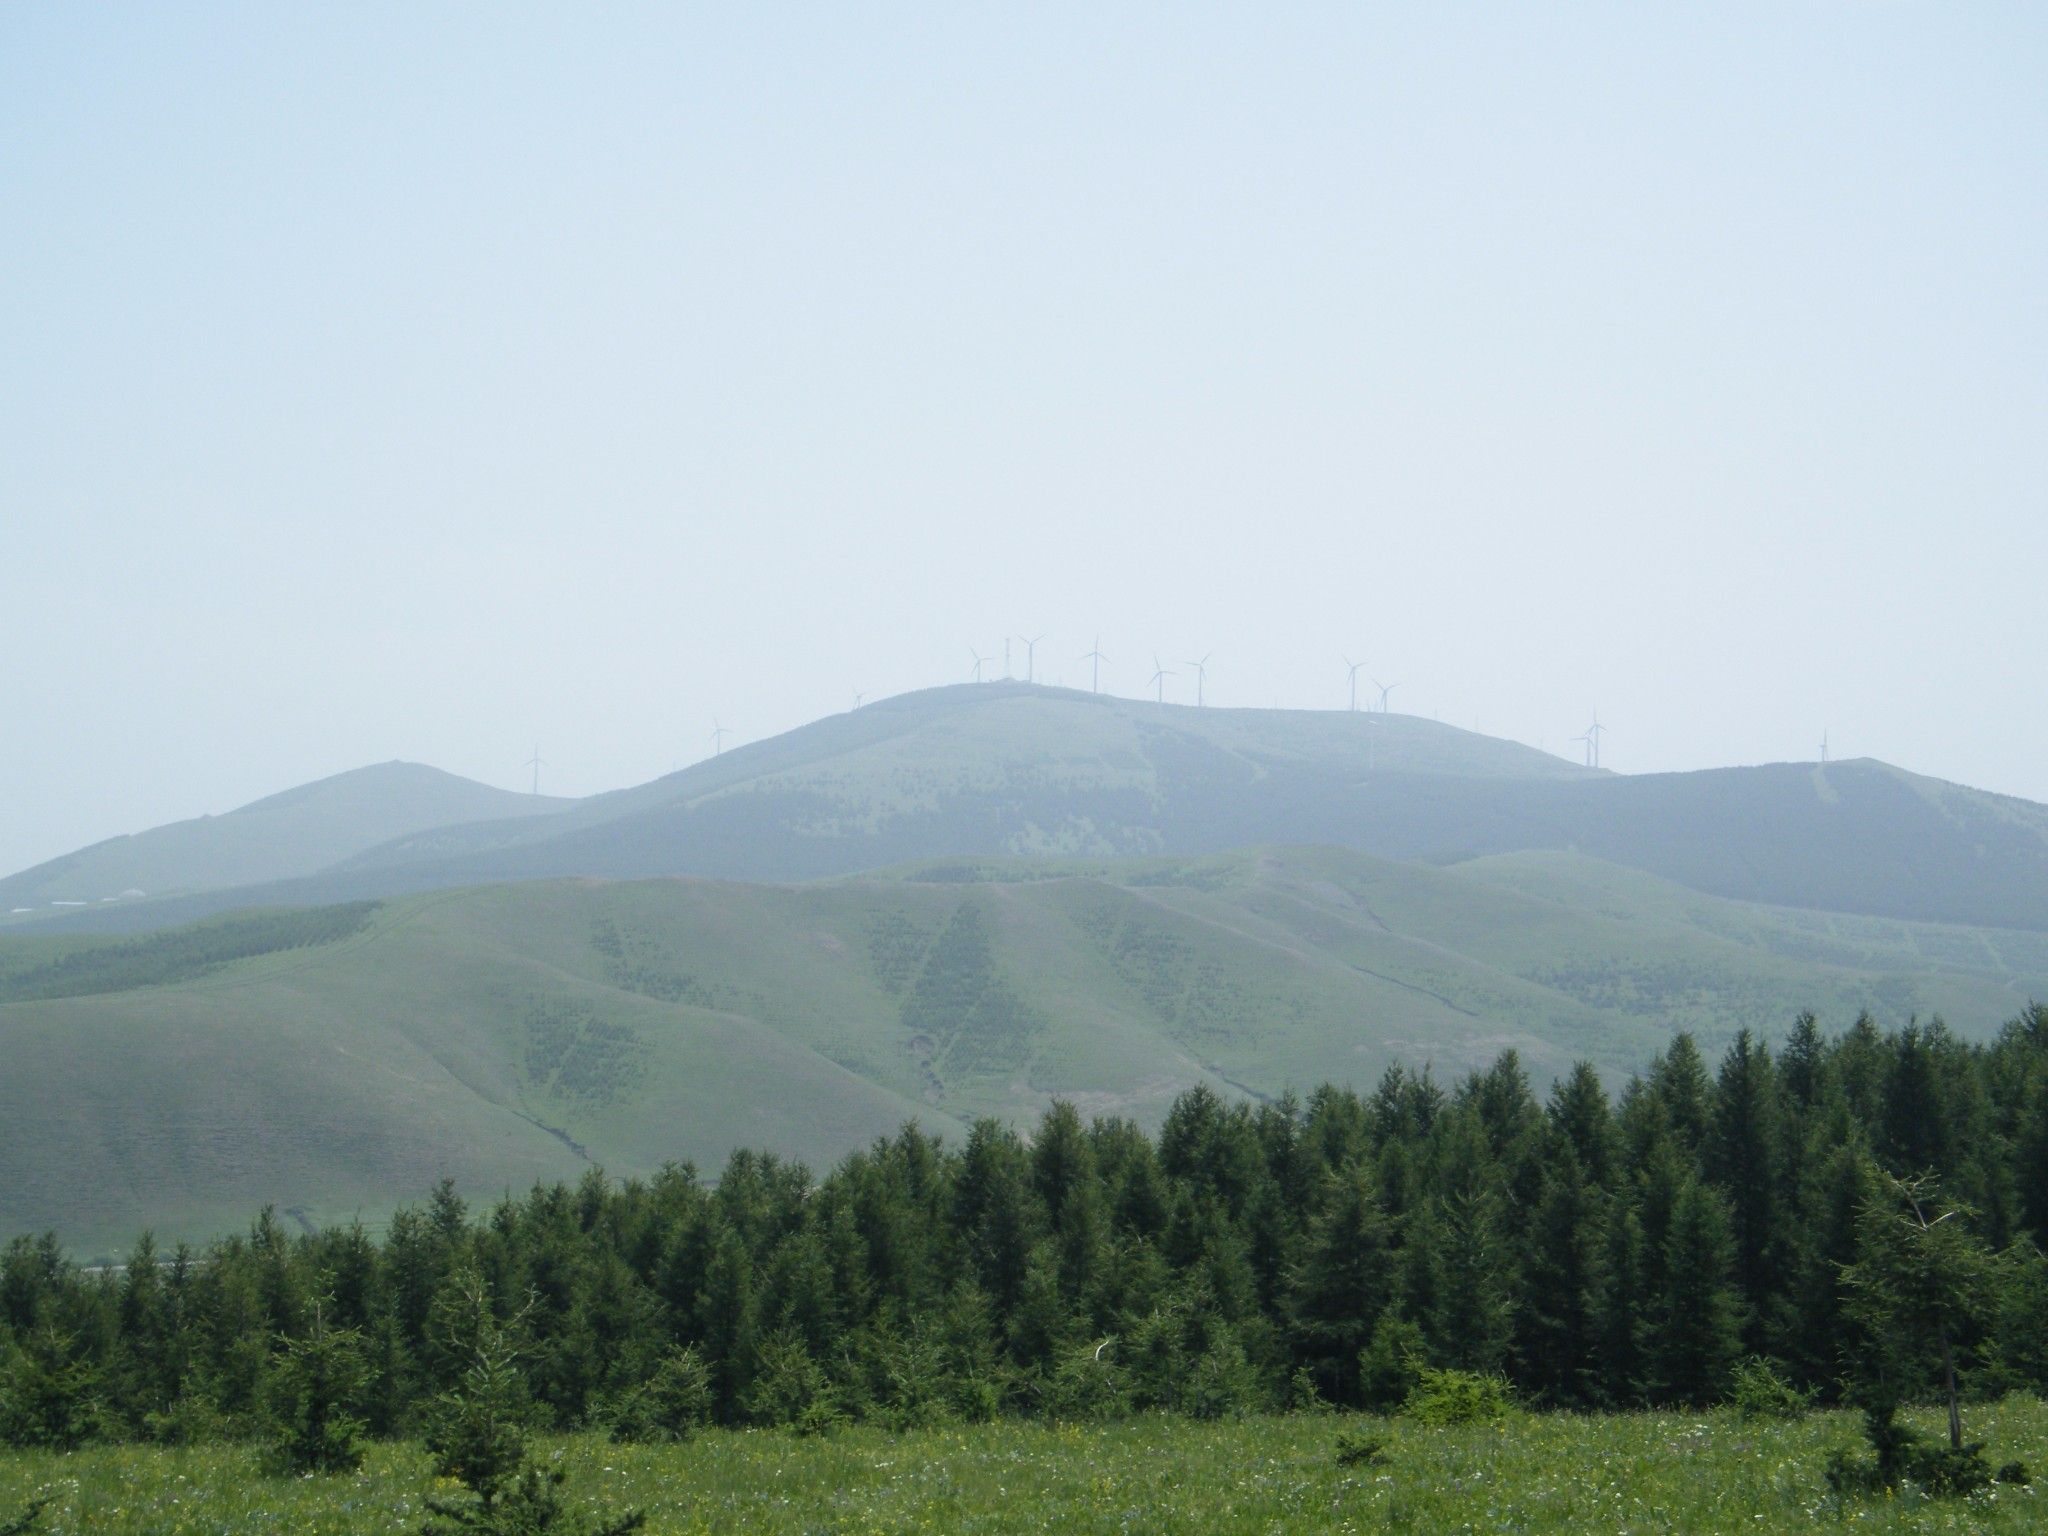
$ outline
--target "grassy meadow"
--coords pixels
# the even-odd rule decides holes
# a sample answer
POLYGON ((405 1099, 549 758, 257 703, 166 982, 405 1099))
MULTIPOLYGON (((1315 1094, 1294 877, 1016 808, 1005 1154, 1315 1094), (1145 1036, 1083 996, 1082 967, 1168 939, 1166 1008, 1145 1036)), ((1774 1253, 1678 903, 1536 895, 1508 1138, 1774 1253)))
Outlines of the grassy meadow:
MULTIPOLYGON (((1522 1415, 1502 1426, 1434 1429, 1399 1420, 1384 1423, 1388 1451, 1376 1466, 1341 1466, 1334 1451, 1339 1430, 1365 1421, 1305 1415, 1208 1424, 1152 1416, 1101 1428, 1010 1423, 898 1433, 863 1427, 808 1439, 777 1431, 711 1431, 679 1447, 620 1446, 592 1436, 552 1439, 542 1448, 569 1468, 571 1493, 601 1508, 644 1507, 654 1536, 690 1533, 1097 1532, 1199 1533, 1442 1532, 1773 1532, 1848 1523, 1864 1531, 2028 1531, 2048 1520, 2048 1492, 2004 1485, 1969 1500, 1928 1500, 1915 1494, 1835 1503, 1822 1472, 1830 1449, 1860 1445, 1853 1416, 1826 1412, 1795 1423, 1747 1423, 1719 1410, 1708 1414, 1522 1415)), ((241 1536, 287 1530, 298 1536, 339 1536, 416 1529, 433 1482, 424 1453, 408 1443, 378 1445, 359 1476, 283 1480, 264 1475, 253 1447, 98 1448, 67 1454, 0 1453, 0 1519, 40 1490, 53 1499, 38 1529, 53 1536, 241 1536)), ((2048 1457, 2048 1403, 2018 1397, 1968 1410, 1966 1428, 1996 1464, 2019 1457, 2037 1470, 2048 1457)), ((1937 1413, 1917 1416, 1927 1434, 1942 1430, 1937 1413)))

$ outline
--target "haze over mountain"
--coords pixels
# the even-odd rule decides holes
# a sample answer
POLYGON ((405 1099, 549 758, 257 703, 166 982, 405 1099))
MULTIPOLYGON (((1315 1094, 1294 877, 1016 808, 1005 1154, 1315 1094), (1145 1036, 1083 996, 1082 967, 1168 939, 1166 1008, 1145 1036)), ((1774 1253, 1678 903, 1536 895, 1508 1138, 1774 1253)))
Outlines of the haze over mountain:
MULTIPOLYGON (((647 784, 566 805, 507 795, 521 815, 416 823, 371 846, 367 838, 330 861, 181 901, 143 903, 70 919, 71 926, 157 926, 248 903, 312 904, 514 879, 694 875, 746 880, 811 880, 939 858, 1190 856, 1266 844, 1314 844, 1439 863, 1526 850, 1575 850, 1719 896, 1830 911, 2048 930, 2048 808, 1915 775, 1871 760, 1627 776, 1598 772, 1522 746, 1404 714, 1196 709, 1009 682, 928 690, 888 699, 722 755, 647 784)), ((227 885, 193 875, 184 889, 227 885)))
POLYGON ((414 763, 392 762, 345 772, 257 800, 225 815, 201 817, 107 840, 0 879, 0 916, 19 908, 47 908, 54 903, 98 904, 104 901, 190 893, 260 884, 311 874, 386 841, 426 829, 488 819, 516 819, 560 810, 565 801, 512 793, 414 763))
POLYGON ((1441 868, 1332 849, 1266 849, 1203 857, 1108 861, 950 860, 882 876, 790 887, 700 880, 514 882, 348 907, 226 917, 141 938, 13 937, 0 946, 0 1236, 53 1226, 86 1252, 114 1251, 141 1226, 196 1237, 237 1225, 266 1201, 309 1221, 384 1213, 447 1174, 484 1193, 601 1164, 620 1175, 691 1157, 708 1171, 742 1144, 825 1162, 912 1117, 953 1136, 974 1115, 1033 1116, 1053 1097, 1151 1122, 1188 1085, 1266 1097, 1331 1079, 1369 1085, 1395 1061, 1451 1078, 1513 1047, 1540 1089, 1579 1058, 1615 1079, 1640 1068, 1684 1026, 1715 1051, 1738 1026, 1776 1035, 1804 1007, 1838 1027, 1865 1009, 1887 1024, 1936 1013, 1980 1036, 2048 991, 2048 935, 1815 913, 1726 901, 1576 854, 1520 853, 1441 868))

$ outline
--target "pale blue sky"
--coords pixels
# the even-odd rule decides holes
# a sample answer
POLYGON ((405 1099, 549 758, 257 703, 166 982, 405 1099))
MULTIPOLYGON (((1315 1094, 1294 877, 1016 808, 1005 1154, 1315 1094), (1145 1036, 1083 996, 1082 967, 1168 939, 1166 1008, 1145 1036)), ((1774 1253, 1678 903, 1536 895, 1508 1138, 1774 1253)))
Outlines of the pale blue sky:
POLYGON ((1042 630, 1041 671, 1074 683, 1098 629, 1115 691, 1141 693, 1152 662, 1212 652, 1212 702, 1341 706, 1345 651, 1400 688, 1395 705, 1561 750, 1598 707, 1613 768, 1638 771, 1811 756, 1825 727, 1838 750, 2048 800, 2042 583, 2048 552, 2048 9, 2035 4, 683 7, 4 5, 0 26, 0 869, 394 755, 514 786, 536 738, 564 794, 640 781, 705 753, 714 715, 746 740, 883 693, 965 678, 969 647, 1042 630))

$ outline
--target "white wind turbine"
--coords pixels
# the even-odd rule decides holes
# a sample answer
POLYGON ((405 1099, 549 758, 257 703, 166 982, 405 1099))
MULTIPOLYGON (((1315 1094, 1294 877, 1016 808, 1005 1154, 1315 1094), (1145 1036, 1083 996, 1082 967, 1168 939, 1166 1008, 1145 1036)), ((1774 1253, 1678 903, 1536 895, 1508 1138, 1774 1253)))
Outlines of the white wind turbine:
POLYGON ((1099 667, 1102 662, 1109 659, 1099 650, 1099 634, 1097 635, 1093 649, 1079 658, 1091 661, 1091 693, 1099 693, 1099 667))
POLYGON ((1599 722, 1596 709, 1591 724, 1585 733, 1572 739, 1584 744, 1586 750, 1585 765, 1590 768, 1600 767, 1600 747, 1601 739, 1607 729, 1599 722))

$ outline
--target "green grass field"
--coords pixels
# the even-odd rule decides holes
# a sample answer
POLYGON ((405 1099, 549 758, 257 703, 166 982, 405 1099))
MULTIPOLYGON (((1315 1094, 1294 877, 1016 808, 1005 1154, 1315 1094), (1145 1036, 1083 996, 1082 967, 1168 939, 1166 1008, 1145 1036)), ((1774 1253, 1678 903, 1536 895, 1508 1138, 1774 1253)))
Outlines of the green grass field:
MULTIPOLYGON (((2031 1531, 2048 1519, 2048 1491, 2002 1486, 1968 1501, 1931 1501, 1914 1494, 1835 1504, 1822 1473, 1829 1450, 1857 1442, 1852 1416, 1830 1412, 1793 1424, 1750 1424, 1721 1411, 1702 1415, 1524 1416, 1498 1428, 1434 1430, 1395 1420, 1381 1464, 1346 1468, 1333 1455, 1341 1418, 1300 1416, 1211 1425, 1151 1417, 1100 1429, 1004 1424, 898 1434, 862 1428, 810 1440, 778 1432, 712 1432, 678 1448, 621 1447, 589 1436, 547 1442, 546 1453, 564 1458, 572 1492, 605 1508, 644 1507, 650 1533, 964 1533, 1769 1532, 1850 1524, 1862 1531, 2031 1531)), ((54 1536, 244 1536, 283 1530, 306 1536, 413 1530, 432 1482, 424 1454, 410 1445, 383 1445, 359 1476, 285 1481, 264 1476, 249 1448, 98 1449, 67 1455, 0 1455, 0 1518, 41 1490, 53 1498, 40 1528, 54 1536)), ((1995 1462, 2048 1460, 2048 1403, 2017 1398, 1969 1410, 1966 1426, 1995 1462)))

